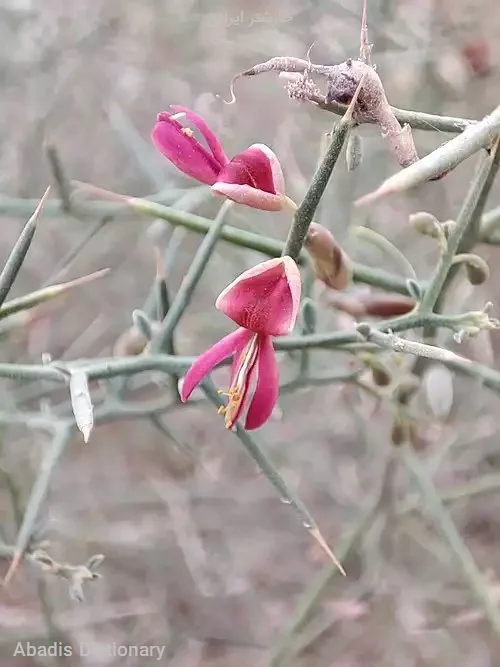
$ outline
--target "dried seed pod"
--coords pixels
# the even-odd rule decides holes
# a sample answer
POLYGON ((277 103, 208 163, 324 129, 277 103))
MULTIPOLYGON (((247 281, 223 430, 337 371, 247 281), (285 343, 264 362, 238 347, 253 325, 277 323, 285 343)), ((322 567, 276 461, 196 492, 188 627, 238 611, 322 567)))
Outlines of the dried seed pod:
POLYGON ((418 161, 418 157, 410 126, 406 124, 402 128, 387 99, 382 82, 373 67, 366 63, 356 60, 348 59, 343 63, 331 67, 328 76, 328 93, 326 97, 326 103, 336 102, 343 104, 350 103, 360 82, 364 76, 363 86, 358 98, 353 115, 354 119, 360 124, 364 122, 373 122, 379 126, 383 137, 387 142, 401 167, 406 167, 418 161))
POLYGON ((388 318, 406 314, 412 311, 416 305, 416 299, 402 295, 393 295, 389 294, 385 295, 371 294, 366 295, 361 295, 357 298, 364 308, 364 314, 368 316, 388 318))
MULTIPOLYGON (((280 73, 299 73, 303 75, 303 81, 290 81, 289 95, 298 99, 308 99, 325 108, 339 104, 348 105, 352 100, 361 81, 363 85, 353 109, 353 118, 357 123, 369 122, 377 124, 401 168, 408 166, 419 160, 409 124, 401 127, 387 99, 380 77, 369 63, 350 59, 338 65, 329 66, 313 64, 308 60, 291 57, 274 57, 234 76, 230 84, 231 100, 225 104, 233 104, 236 100, 234 93, 234 82, 241 77, 253 76, 263 73, 273 71, 280 73), (326 77, 328 82, 328 94, 323 98, 311 78, 311 74, 326 77)), ((369 46, 365 42, 364 47, 365 60, 369 50, 369 46)))
POLYGON ((312 259, 313 267, 317 278, 333 289, 342 290, 348 286, 352 277, 352 267, 350 259, 338 243, 331 232, 321 225, 313 222, 310 226, 305 241, 304 245, 312 259))
POLYGON ((361 137, 357 132, 351 131, 346 146, 346 159, 348 171, 353 171, 362 163, 364 151, 363 150, 363 141, 361 137))
POLYGON ((430 236, 437 239, 439 233, 438 230, 440 223, 436 217, 428 212, 420 211, 409 216, 410 222, 413 226, 420 234, 430 236))

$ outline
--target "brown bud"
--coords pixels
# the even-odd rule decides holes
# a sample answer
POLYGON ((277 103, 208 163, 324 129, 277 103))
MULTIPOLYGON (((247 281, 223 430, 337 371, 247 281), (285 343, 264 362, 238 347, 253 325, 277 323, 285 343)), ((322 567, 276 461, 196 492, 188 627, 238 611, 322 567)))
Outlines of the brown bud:
POLYGON ((416 304, 415 300, 410 297, 401 295, 388 295, 367 294, 358 297, 359 301, 363 304, 366 315, 376 317, 394 317, 405 314, 413 310, 416 304))
POLYGON ((488 265, 482 258, 476 255, 471 255, 466 264, 466 271, 469 282, 473 285, 479 285, 484 283, 489 278, 490 272, 488 265))
POLYGON ((329 290, 325 295, 327 303, 340 311, 349 314, 352 318, 359 319, 365 317, 366 313, 365 307, 359 299, 353 296, 347 295, 331 290, 329 290))
POLYGON ((352 277, 352 268, 350 259, 335 239, 332 233, 320 224, 312 222, 309 228, 304 245, 311 257, 315 273, 317 278, 333 289, 342 290, 348 286, 352 277))
POLYGON ((384 365, 379 362, 374 362, 371 366, 372 378, 375 385, 383 387, 387 386, 391 383, 392 379, 392 375, 384 365))
POLYGON ((117 357, 124 356, 135 356, 142 353, 148 342, 147 338, 140 332, 136 326, 132 326, 121 334, 114 344, 112 351, 113 356, 117 357))

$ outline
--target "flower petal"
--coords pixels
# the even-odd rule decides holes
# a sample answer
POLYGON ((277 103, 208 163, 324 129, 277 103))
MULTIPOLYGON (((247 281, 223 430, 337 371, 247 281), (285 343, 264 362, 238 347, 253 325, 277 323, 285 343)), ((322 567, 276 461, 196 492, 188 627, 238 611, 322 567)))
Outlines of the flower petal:
POLYGON ((270 417, 278 399, 279 391, 279 372, 278 365, 271 338, 268 336, 261 336, 259 342, 258 375, 256 389, 248 410, 245 423, 245 429, 252 430, 258 428, 264 424, 270 417))
POLYGON ((244 151, 234 156, 219 174, 218 181, 230 184, 245 185, 274 195, 279 194, 284 195, 284 181, 280 163, 272 150, 263 144, 254 144, 244 151))
POLYGON ((230 162, 218 138, 205 121, 196 113, 180 105, 171 105, 171 108, 177 113, 181 112, 185 114, 187 120, 194 125, 200 131, 207 143, 215 159, 219 164, 221 169, 230 162))
POLYGON ((285 183, 282 168, 279 160, 275 153, 265 144, 257 143, 250 146, 249 150, 255 149, 259 150, 267 156, 271 169, 275 193, 285 195, 285 183))
POLYGON ((255 333, 276 336, 289 334, 293 329, 300 304, 301 284, 300 272, 295 262, 289 257, 281 257, 263 262, 243 273, 221 292, 216 302, 216 307, 239 325, 255 333))
POLYGON ((151 135, 157 149, 183 173, 207 185, 213 185, 216 181, 221 168, 214 156, 198 142, 194 136, 176 120, 171 118, 168 113, 160 113, 151 135))
POLYGON ((265 192, 247 185, 230 184, 218 181, 211 188, 213 192, 219 195, 224 196, 240 204, 246 205, 257 209, 269 211, 279 211, 284 209, 287 205, 284 196, 265 192))
POLYGON ((186 402, 195 388, 213 368, 226 358, 233 354, 234 350, 239 348, 243 341, 248 342, 248 333, 244 328, 240 328, 235 331, 227 335, 199 356, 193 363, 185 375, 182 386, 181 397, 182 402, 186 402))

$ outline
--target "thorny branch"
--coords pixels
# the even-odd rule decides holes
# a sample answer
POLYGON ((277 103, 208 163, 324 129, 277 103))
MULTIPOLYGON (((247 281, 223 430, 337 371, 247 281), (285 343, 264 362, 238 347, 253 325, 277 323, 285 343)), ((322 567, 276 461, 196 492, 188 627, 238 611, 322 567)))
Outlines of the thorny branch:
MULTIPOLYGON (((33 548, 38 522, 53 471, 75 431, 75 422, 88 436, 93 425, 125 417, 154 418, 180 406, 169 396, 161 376, 178 380, 192 363, 194 358, 176 355, 171 339, 219 240, 273 257, 289 254, 302 266, 308 263, 310 247, 303 247, 317 207, 330 180, 349 130, 357 123, 375 124, 402 169, 383 190, 395 191, 441 177, 462 160, 482 150, 483 160, 450 235, 441 234, 442 252, 435 274, 428 281, 404 277, 352 262, 352 280, 407 297, 397 303, 377 294, 370 307, 354 300, 357 324, 352 331, 317 332, 315 326, 302 326, 302 335, 283 337, 274 344, 278 352, 308 351, 327 349, 348 355, 356 361, 354 370, 317 376, 310 374, 310 365, 301 363, 297 377, 281 387, 282 393, 337 382, 351 382, 405 412, 409 392, 398 387, 399 395, 381 394, 376 384, 387 386, 377 354, 378 349, 432 359, 500 394, 500 372, 438 346, 397 336, 424 327, 424 332, 441 328, 453 331, 457 340, 500 326, 499 321, 489 317, 486 310, 448 315, 439 313, 453 275, 478 241, 500 244, 498 208, 482 216, 500 162, 500 107, 480 121, 396 109, 389 104, 381 81, 372 62, 372 47, 369 43, 365 0, 361 24, 360 58, 335 65, 317 65, 297 57, 274 57, 235 76, 231 82, 232 104, 236 79, 273 71, 292 76, 287 83, 289 96, 343 116, 334 131, 327 151, 301 204, 297 207, 286 243, 225 224, 229 205, 224 205, 216 222, 178 209, 173 205, 178 192, 147 198, 124 197, 83 184, 85 191, 111 197, 115 203, 73 203, 70 187, 81 184, 67 182, 53 149, 48 151, 61 201, 47 201, 48 190, 39 203, 0 197, 0 210, 23 213, 37 209, 24 228, 0 275, 0 319, 10 320, 15 314, 35 312, 40 304, 105 274, 107 269, 66 283, 51 286, 9 301, 5 300, 25 259, 43 208, 47 214, 58 215, 63 209, 107 216, 139 213, 205 236, 180 289, 171 299, 160 279, 156 291, 158 319, 153 321, 142 309, 134 311, 134 324, 145 342, 135 355, 61 362, 45 358, 43 364, 0 363, 0 377, 24 381, 53 382, 70 388, 72 376, 78 375, 84 401, 76 401, 69 391, 65 402, 46 411, 0 412, 0 424, 13 424, 44 431, 53 437, 28 498, 14 545, 0 545, 0 556, 12 558, 4 584, 8 583, 22 559, 36 562, 48 572, 69 580, 72 597, 83 599, 82 583, 99 578, 95 570, 104 558, 97 554, 84 565, 59 564, 43 550, 33 548), (420 161, 410 128, 454 133, 460 135, 420 161), (147 384, 157 387, 159 396, 139 403, 132 400, 123 386, 116 392, 109 381, 133 377, 148 372, 147 384), (365 322, 365 317, 386 314, 392 307, 402 307, 399 318, 365 322), (373 387, 359 379, 366 367, 372 369, 373 387), (326 92, 322 94, 313 77, 326 81, 326 92)), ((489 600, 481 575, 426 473, 412 453, 405 461, 431 508, 436 522, 463 569, 465 579, 476 594, 496 632, 500 632, 498 613, 489 600)), ((236 427, 236 437, 333 562, 341 570, 308 509, 283 480, 278 470, 253 438, 240 426, 236 427)), ((345 556, 370 528, 364 519, 341 550, 345 556)), ((222 400, 209 379, 202 387, 207 398, 220 407, 222 400)), ((315 303, 310 299, 303 315, 315 320, 315 303)), ((320 582, 309 610, 325 583, 320 582)), ((325 582, 331 580, 333 570, 329 566, 325 582)))

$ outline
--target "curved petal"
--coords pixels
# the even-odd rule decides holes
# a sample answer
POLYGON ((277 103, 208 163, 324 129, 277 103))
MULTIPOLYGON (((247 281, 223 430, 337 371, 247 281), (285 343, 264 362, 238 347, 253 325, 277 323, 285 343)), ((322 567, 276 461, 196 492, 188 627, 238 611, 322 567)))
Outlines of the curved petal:
POLYGON ((216 308, 220 310, 239 325, 255 333, 274 336, 285 335, 291 332, 295 324, 300 301, 301 289, 300 272, 295 262, 289 257, 281 257, 263 262, 243 273, 221 292, 216 301, 216 308))
POLYGON ((279 391, 279 372, 278 365, 273 346, 272 339, 268 336, 262 336, 259 342, 259 350, 258 375, 256 389, 248 410, 245 423, 245 429, 250 430, 258 428, 264 424, 270 417, 278 399, 279 391))
POLYGON ((197 114, 189 109, 179 105, 171 105, 171 107, 177 113, 181 112, 184 113, 188 121, 197 127, 205 139, 211 151, 213 156, 220 166, 222 168, 229 163, 229 159, 226 154, 218 138, 205 121, 197 114))
POLYGON ((248 341, 248 332, 241 328, 227 335, 199 356, 198 356, 185 375, 182 386, 181 397, 182 402, 186 402, 195 388, 213 368, 225 359, 233 354, 234 350, 241 344, 242 340, 248 341))
POLYGON ((290 328, 288 332, 289 333, 293 330, 300 306, 301 292, 302 283, 299 269, 295 261, 290 256, 283 256, 282 258, 286 276, 289 287, 292 300, 292 310, 290 318, 291 322, 290 328))
POLYGON ((219 175, 218 181, 230 184, 247 185, 259 190, 272 194, 283 194, 283 190, 277 190, 276 185, 283 187, 282 179, 282 175, 275 184, 276 168, 281 174, 281 168, 276 156, 267 146, 263 151, 259 144, 255 144, 244 151, 234 156, 231 160, 224 168, 219 175), (270 155, 274 156, 272 160, 270 155))
POLYGON ((200 144, 191 133, 178 122, 165 113, 160 113, 151 134, 152 140, 159 151, 183 173, 207 185, 212 185, 216 182, 220 169, 220 165, 210 152, 200 144))
POLYGON ((260 143, 250 145, 249 150, 254 149, 259 150, 266 155, 269 161, 271 169, 274 189, 277 194, 285 195, 285 183, 282 168, 279 160, 275 153, 267 145, 260 143))
POLYGON ((218 181, 211 188, 213 192, 219 195, 224 196, 240 204, 246 205, 257 209, 269 211, 278 211, 283 210, 287 206, 285 198, 281 195, 277 194, 273 194, 245 185, 230 184, 218 181))

